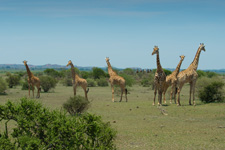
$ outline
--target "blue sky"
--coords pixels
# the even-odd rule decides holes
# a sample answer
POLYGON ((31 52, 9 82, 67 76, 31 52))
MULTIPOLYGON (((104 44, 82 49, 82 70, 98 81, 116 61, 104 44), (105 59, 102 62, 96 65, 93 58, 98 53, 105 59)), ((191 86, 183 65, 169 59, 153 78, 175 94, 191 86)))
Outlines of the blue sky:
POLYGON ((82 66, 91 66, 106 67, 105 57, 110 57, 111 64, 115 67, 125 68, 129 67, 156 68, 156 56, 151 55, 154 45, 159 46, 161 64, 163 68, 175 68, 180 60, 179 56, 184 55, 186 56, 181 67, 183 69, 187 68, 193 59, 200 43, 205 43, 206 52, 201 53, 199 65, 198 69, 220 69, 225 68, 225 50, 223 45, 225 41, 225 0, 123 0, 24 0, 0 0, 0 64, 22 64, 22 60, 27 60, 29 64, 37 65, 54 64, 66 65, 68 60, 72 60, 75 65, 82 66))

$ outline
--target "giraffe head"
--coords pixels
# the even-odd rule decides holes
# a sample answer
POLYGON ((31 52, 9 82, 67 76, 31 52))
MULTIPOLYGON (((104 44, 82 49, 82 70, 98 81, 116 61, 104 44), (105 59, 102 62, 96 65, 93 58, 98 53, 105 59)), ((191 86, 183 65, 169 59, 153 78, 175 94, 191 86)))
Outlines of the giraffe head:
POLYGON ((180 57, 182 61, 184 60, 185 56, 183 55, 180 56, 180 57))
POLYGON ((205 47, 204 43, 200 43, 199 49, 205 51, 206 51, 205 48, 205 47))
POLYGON ((158 46, 154 46, 152 54, 153 55, 157 53, 158 53, 159 50, 158 46))
POLYGON ((25 66, 27 63, 27 61, 25 60, 23 62, 25 66))
POLYGON ((71 62, 73 61, 69 60, 67 66, 66 64, 67 67, 73 63, 71 62))
POLYGON ((106 62, 110 62, 108 61, 110 60, 109 57, 107 57, 105 58, 106 62))

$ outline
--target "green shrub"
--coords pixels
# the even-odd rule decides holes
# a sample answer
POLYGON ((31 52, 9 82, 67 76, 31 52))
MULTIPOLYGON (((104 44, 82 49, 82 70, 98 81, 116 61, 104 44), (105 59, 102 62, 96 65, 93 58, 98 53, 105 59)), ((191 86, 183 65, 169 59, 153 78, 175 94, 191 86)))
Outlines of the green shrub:
POLYGON ((149 79, 145 78, 141 80, 141 85, 144 87, 150 87, 151 83, 149 79))
POLYGON ((78 116, 74 116, 66 115, 66 112, 57 110, 50 111, 50 109, 43 107, 41 103, 33 100, 29 100, 26 98, 22 98, 19 103, 14 103, 9 101, 4 105, 0 105, 0 123, 5 122, 5 129, 1 130, 0 132, 4 132, 4 136, 0 133, 0 149, 115 149, 114 141, 116 133, 111 127, 109 123, 103 123, 101 117, 90 114, 85 114, 78 116), (8 132, 8 122, 13 121, 16 126, 10 127, 13 129, 8 132))
POLYGON ((206 76, 206 72, 205 72, 201 70, 197 70, 198 76, 198 78, 203 77, 205 77, 206 76))
POLYGON ((171 74, 172 72, 172 71, 165 69, 163 69, 163 70, 166 75, 167 76, 171 74))
POLYGON ((108 86, 108 80, 107 82, 106 78, 102 78, 95 80, 97 81, 97 85, 103 87, 108 86))
POLYGON ((130 75, 124 74, 120 74, 120 76, 124 78, 126 82, 126 86, 128 86, 132 87, 132 86, 135 82, 134 78, 130 75))
POLYGON ((75 97, 70 97, 63 105, 63 107, 66 111, 72 115, 75 115, 80 114, 84 112, 88 109, 89 105, 89 101, 85 98, 81 96, 73 96, 75 97))
POLYGON ((22 83, 22 88, 20 89, 24 90, 28 90, 29 89, 29 85, 27 81, 26 81, 22 83))
POLYGON ((6 81, 8 84, 9 88, 13 88, 13 86, 16 86, 20 84, 20 76, 18 75, 12 75, 11 73, 7 73, 7 76, 6 81))
POLYGON ((44 91, 44 92, 48 92, 50 89, 55 88, 56 84, 57 84, 57 80, 54 78, 50 76, 41 76, 40 78, 41 86, 44 91))
POLYGON ((101 77, 105 77, 106 74, 105 73, 101 68, 94 67, 92 70, 94 79, 100 79, 101 77))
POLYGON ((62 80, 62 84, 65 86, 72 86, 72 78, 66 78, 62 80))
POLYGON ((224 88, 223 90, 224 83, 222 79, 215 77, 211 78, 203 77, 197 81, 197 86, 196 86, 198 94, 198 98, 199 97, 201 101, 208 103, 213 102, 220 102, 224 100, 224 88))
POLYGON ((0 78, 0 93, 5 93, 5 91, 7 88, 7 84, 5 80, 1 77, 0 78))
POLYGON ((81 77, 85 79, 86 79, 91 76, 89 72, 85 71, 81 71, 81 77))
POLYGON ((46 75, 56 78, 60 78, 64 75, 63 74, 59 72, 54 69, 45 69, 44 72, 46 75))
POLYGON ((214 72, 208 71, 206 73, 207 77, 211 78, 214 77, 218 76, 218 74, 214 72))
POLYGON ((88 87, 96 87, 96 83, 94 79, 87 78, 89 79, 87 79, 88 87))

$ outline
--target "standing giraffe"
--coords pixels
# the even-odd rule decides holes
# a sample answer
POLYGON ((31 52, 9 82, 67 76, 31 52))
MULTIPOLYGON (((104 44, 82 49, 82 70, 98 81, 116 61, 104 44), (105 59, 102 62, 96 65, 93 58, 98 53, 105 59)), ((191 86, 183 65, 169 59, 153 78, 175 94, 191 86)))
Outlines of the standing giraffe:
MULTIPOLYGON (((180 70, 181 65, 185 57, 186 56, 182 55, 180 57, 181 59, 175 70, 170 75, 166 76, 166 80, 163 93, 164 99, 164 103, 166 103, 165 94, 168 88, 168 87, 172 85, 170 96, 170 103, 172 103, 172 96, 174 91, 175 93, 176 84, 177 80, 177 76, 180 70)), ((176 95, 175 97, 175 104, 176 102, 176 95)))
POLYGON ((177 77, 177 90, 178 96, 177 101, 177 105, 181 105, 180 102, 180 93, 184 84, 188 82, 190 83, 190 90, 189 101, 189 105, 193 105, 191 103, 191 95, 193 92, 193 103, 195 106, 195 87, 198 75, 196 71, 198 66, 200 54, 202 50, 205 51, 205 45, 202 43, 200 43, 200 45, 198 49, 194 59, 192 63, 190 65, 186 70, 180 72, 177 77))
POLYGON ((88 99, 87 94, 89 90, 89 87, 87 90, 87 81, 84 79, 79 77, 79 75, 75 73, 74 65, 73 64, 71 60, 70 59, 67 65, 68 66, 70 65, 71 66, 72 80, 73 87, 74 93, 75 96, 76 94, 76 90, 77 86, 81 86, 83 89, 85 94, 85 98, 88 99))
POLYGON ((125 88, 126 84, 125 83, 125 79, 122 77, 118 75, 117 74, 115 71, 114 72, 109 61, 109 59, 107 56, 106 59, 105 59, 108 66, 108 70, 109 76, 110 76, 109 81, 111 85, 112 91, 112 102, 114 102, 114 84, 119 85, 121 89, 121 94, 120 103, 122 100, 123 92, 125 93, 126 101, 127 103, 127 89, 125 88))
POLYGON ((27 61, 24 60, 23 62, 26 68, 28 76, 28 80, 29 90, 29 98, 30 96, 30 87, 32 87, 33 95, 34 98, 34 86, 36 86, 36 87, 38 91, 37 90, 37 94, 36 98, 39 98, 40 96, 40 92, 41 90, 40 85, 40 81, 38 77, 34 76, 32 72, 30 70, 27 64, 27 61))
POLYGON ((159 50, 158 46, 155 46, 153 49, 152 55, 156 54, 157 56, 156 63, 157 61, 157 69, 155 73, 154 83, 155 87, 154 85, 155 90, 154 93, 154 98, 153 105, 155 105, 155 100, 157 92, 158 89, 158 105, 161 105, 162 103, 162 95, 164 87, 165 82, 166 80, 166 76, 164 72, 162 67, 161 66, 159 56, 159 50))

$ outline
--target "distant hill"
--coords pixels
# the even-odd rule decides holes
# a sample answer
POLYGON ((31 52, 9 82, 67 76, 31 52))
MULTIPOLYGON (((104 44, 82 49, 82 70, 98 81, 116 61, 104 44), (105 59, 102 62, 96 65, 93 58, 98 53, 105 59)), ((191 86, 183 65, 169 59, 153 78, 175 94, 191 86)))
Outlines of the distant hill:
MULTIPOLYGON (((68 69, 71 67, 66 67, 65 65, 51 64, 47 64, 45 65, 29 65, 29 68, 32 70, 44 70, 48 68, 50 68, 58 70, 68 69)), ((25 66, 22 64, 0 64, 0 70, 26 70, 25 66)), ((79 70, 84 71, 91 71, 94 66, 83 67, 81 66, 74 66, 77 67, 79 70)), ((217 69, 219 70, 212 69, 209 69, 205 70, 202 71, 210 71, 218 73, 225 73, 225 69, 217 69)), ((139 70, 142 68, 132 67, 132 69, 137 70, 137 69, 139 70)), ((107 67, 99 67, 102 69, 106 71, 107 69, 107 67)), ((175 70, 172 68, 164 68, 171 71, 175 70)), ((125 68, 117 68, 113 67, 118 70, 122 70, 125 68)))

